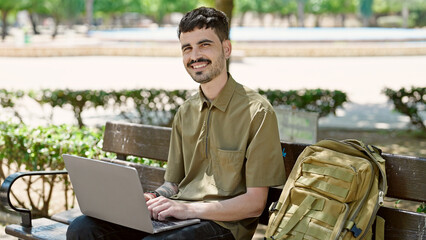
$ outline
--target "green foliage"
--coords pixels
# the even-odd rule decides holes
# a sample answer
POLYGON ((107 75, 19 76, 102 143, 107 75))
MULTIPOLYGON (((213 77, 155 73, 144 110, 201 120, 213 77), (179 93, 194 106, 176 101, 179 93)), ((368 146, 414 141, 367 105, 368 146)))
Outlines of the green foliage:
POLYGON ((423 9, 418 9, 410 10, 410 20, 412 21, 412 25, 414 26, 421 27, 425 27, 426 25, 426 7, 423 9))
POLYGON ((389 88, 384 88, 383 92, 389 99, 393 103, 395 110, 409 117, 412 124, 421 131, 426 132, 426 128, 424 122, 420 113, 426 111, 426 87, 413 87, 409 89, 402 88, 398 90, 394 90, 389 88))
POLYGON ((369 18, 373 13, 373 0, 360 0, 360 6, 359 4, 360 10, 361 15, 365 18, 369 18))
POLYGON ((421 204, 420 205, 417 209, 416 211, 420 213, 426 213, 426 205, 423 203, 421 204))
POLYGON ((3 108, 13 108, 15 105, 16 100, 23 97, 25 93, 23 93, 25 92, 20 90, 13 92, 9 91, 5 89, 0 89, 0 106, 3 108))
MULTIPOLYGON (((99 130, 79 129, 73 126, 54 126, 30 128, 22 124, 15 124, 4 122, 0 122, 0 182, 6 178, 5 168, 10 172, 21 171, 24 169, 28 171, 57 170, 64 169, 64 163, 61 155, 65 153, 89 157, 102 156, 106 156, 101 152, 100 143, 102 132, 99 130)), ((23 180, 25 184, 26 196, 34 196, 25 200, 21 198, 14 198, 21 207, 30 208, 36 216, 47 216, 54 186, 59 184, 65 186, 65 196, 69 195, 68 179, 58 175, 48 177, 28 177, 23 180), (35 184, 39 190, 33 191, 35 184)), ((65 209, 69 208, 68 202, 66 200, 65 209)))
POLYGON ((11 92, 5 89, 0 89, 0 107, 5 108, 9 108, 13 109, 15 115, 22 123, 22 118, 18 112, 14 109, 16 101, 21 98, 25 95, 24 91, 19 90, 15 92, 11 92))
MULTIPOLYGON (((168 126, 171 126, 173 118, 178 108, 190 95, 194 91, 182 90, 174 90, 170 91, 158 89, 137 89, 135 90, 124 90, 119 92, 115 92, 112 94, 116 94, 116 98, 122 99, 124 104, 125 103, 133 102, 136 111, 140 120, 139 123, 145 123, 168 126)), ((128 113, 122 112, 123 116, 129 119, 128 113)))
MULTIPOLYGON (((103 129, 92 129, 66 125, 41 127, 29 127, 23 124, 15 124, 7 122, 0 122, 0 183, 12 172, 24 171, 61 170, 65 168, 64 164, 62 154, 69 154, 99 159, 103 157, 111 158, 115 158, 115 154, 102 151, 102 139, 103 129)), ((53 193, 52 189, 57 186, 63 186, 66 200, 65 209, 72 207, 73 203, 67 199, 71 194, 68 178, 57 175, 49 177, 45 176, 24 178, 26 196, 33 196, 24 200, 22 197, 15 198, 19 206, 32 209, 33 214, 37 216, 48 216, 49 205, 53 193), (32 190, 35 188, 39 189, 36 191, 32 190)), ((156 166, 163 167, 165 163, 149 159, 132 157, 127 160, 134 162, 156 166)))
POLYGON ((307 4, 306 8, 307 8, 309 12, 311 12, 315 14, 321 14, 330 13, 334 14, 345 13, 355 13, 356 11, 356 2, 353 0, 311 0, 307 2, 307 4))
POLYGON ((121 109, 127 109, 131 106, 134 111, 127 112, 122 110, 121 115, 130 120, 137 118, 139 123, 152 124, 170 126, 174 115, 179 107, 189 95, 192 91, 184 90, 174 90, 170 91, 154 89, 139 89, 115 91, 93 90, 53 90, 46 89, 39 91, 31 91, 28 95, 41 104, 47 104, 53 107, 63 107, 67 105, 73 109, 79 128, 84 126, 82 115, 83 111, 89 108, 103 107, 104 108, 111 106, 121 109))
MULTIPOLYGON (((45 89, 38 91, 30 91, 27 95, 42 105, 47 104, 53 108, 58 107, 62 108, 67 107, 72 108, 79 127, 81 128, 85 125, 83 119, 82 114, 86 109, 100 107, 105 109, 112 108, 119 109, 121 116, 132 122, 137 119, 136 123, 167 126, 171 126, 173 118, 178 108, 194 91, 190 90, 175 90, 151 89, 135 89, 115 91, 93 90, 76 90, 64 89, 54 90, 45 89)), ((292 90, 288 91, 274 90, 259 90, 260 94, 265 96, 270 101, 273 106, 283 105, 287 105, 297 109, 313 112, 318 112, 321 118, 331 113, 335 114, 336 109, 348 101, 345 93, 340 91, 334 91, 319 89, 292 90)), ((0 96, 9 96, 4 98, 8 103, 2 107, 12 106, 15 99, 12 92, 8 92, 0 89, 0 96)), ((16 94, 22 98, 23 92, 17 92, 16 94)))
POLYGON ((77 120, 79 128, 84 126, 82 117, 82 113, 84 109, 92 107, 103 106, 107 105, 110 96, 115 96, 109 94, 104 91, 92 90, 71 90, 67 89, 63 90, 55 90, 46 89, 39 91, 31 91, 28 95, 41 104, 48 104, 53 107, 62 107, 65 105, 69 105, 73 108, 74 114, 77 120))
POLYGON ((0 0, 0 16, 1 16, 0 20, 1 30, 2 28, 1 35, 3 41, 8 33, 7 31, 8 29, 8 16, 11 12, 20 10, 24 9, 27 4, 27 0, 0 0))
MULTIPOLYGON (((25 170, 34 171, 53 170, 64 169, 62 154, 74 154, 88 157, 101 156, 101 144, 102 132, 98 130, 91 130, 84 128, 80 129, 74 126, 63 125, 59 126, 38 127, 32 128, 22 124, 15 124, 4 122, 0 122, 0 161, 4 161, 8 164, 15 163, 19 169, 23 165, 25 170)), ((0 178, 4 178, 4 176, 0 176, 0 178)))
POLYGON ((394 204, 394 208, 400 208, 398 206, 399 202, 400 204, 401 202, 400 198, 399 200, 396 200, 394 204))
POLYGON ((312 90, 307 89, 303 90, 291 90, 286 92, 278 90, 259 90, 260 94, 265 96, 271 103, 274 106, 283 105, 287 105, 297 109, 312 112, 318 112, 320 117, 324 117, 331 113, 335 114, 338 107, 342 107, 344 103, 348 101, 346 93, 336 90, 335 91, 320 89, 314 89, 312 90))

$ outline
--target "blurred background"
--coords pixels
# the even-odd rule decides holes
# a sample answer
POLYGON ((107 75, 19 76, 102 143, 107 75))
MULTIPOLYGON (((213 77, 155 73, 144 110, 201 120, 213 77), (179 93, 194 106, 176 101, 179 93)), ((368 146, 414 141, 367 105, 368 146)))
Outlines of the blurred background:
MULTIPOLYGON (((307 140, 287 135, 283 140, 314 142, 332 130, 338 133, 352 131, 400 130, 414 132, 417 137, 425 132, 426 40, 426 0, 171 0, 1 0, 0 8, 2 40, 0 44, 0 88, 3 92, 0 121, 19 122, 34 126, 50 124, 65 124, 100 127, 108 120, 121 120, 152 124, 169 125, 179 103, 170 102, 170 91, 178 90, 191 92, 197 88, 182 66, 176 28, 184 13, 199 6, 215 7, 225 12, 231 20, 231 38, 233 50, 229 68, 234 77, 240 82, 263 93, 280 112, 282 118, 298 112, 314 113, 309 119, 311 137, 307 140), (154 89, 166 91, 153 102, 154 97, 138 100, 134 97, 128 97, 130 90, 138 92, 142 89, 154 89), (102 91, 109 96, 95 102, 92 91, 102 91), (120 91, 121 97, 112 98, 112 91, 120 91), (82 97, 77 91, 88 91, 88 97, 82 97), (67 97, 58 102, 57 92, 67 97), (110 105, 119 106, 119 111, 110 105)), ((286 125, 293 120, 281 119, 284 128, 298 128, 286 125)), ((185 94, 178 96, 185 100, 185 94)))
MULTIPOLYGON (((356 138, 377 146, 386 152, 426 157, 426 0, 0 0, 0 183, 13 172, 25 170, 63 169, 62 152, 91 157, 105 156, 101 149, 102 128, 106 121, 122 121, 169 126, 178 107, 198 86, 183 69, 176 27, 184 13, 200 6, 215 7, 225 12, 231 19, 231 40, 234 46, 228 70, 237 81, 256 90, 268 99, 276 109, 282 140, 309 143, 326 138, 356 138)), ((18 203, 32 209, 36 216, 47 216, 74 206, 76 199, 64 202, 40 191, 35 191, 40 201, 23 200, 18 203)), ((17 217, 0 208, 0 223, 16 222, 17 217)), ((22 198, 33 182, 21 183, 24 190, 15 192, 22 198)), ((417 205, 395 202, 395 206, 415 210, 417 205)), ((65 185, 43 180, 42 186, 65 185)), ((143 159, 142 163, 156 165, 155 161, 143 159)), ((66 188, 65 193, 72 196, 72 189, 66 188)), ((0 239, 6 239, 2 232, 0 224, 0 239)))

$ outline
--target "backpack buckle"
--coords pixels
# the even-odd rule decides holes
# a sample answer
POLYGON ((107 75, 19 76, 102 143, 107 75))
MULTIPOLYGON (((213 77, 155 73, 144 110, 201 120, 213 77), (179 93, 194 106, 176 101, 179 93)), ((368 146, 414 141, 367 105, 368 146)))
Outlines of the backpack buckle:
POLYGON ((362 229, 356 227, 356 224, 354 224, 350 230, 353 234, 353 235, 356 239, 362 232, 362 229))

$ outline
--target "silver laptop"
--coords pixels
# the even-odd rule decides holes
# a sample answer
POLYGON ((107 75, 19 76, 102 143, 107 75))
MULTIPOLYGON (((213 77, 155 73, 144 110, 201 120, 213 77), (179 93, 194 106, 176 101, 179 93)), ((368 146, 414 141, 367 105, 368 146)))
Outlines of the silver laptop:
POLYGON ((156 233, 199 223, 200 219, 179 220, 175 219, 171 219, 167 221, 156 221, 152 219, 143 195, 144 191, 136 169, 132 167, 96 160, 64 154, 63 159, 74 189, 75 194, 82 213, 89 216, 117 224, 149 233, 156 233))

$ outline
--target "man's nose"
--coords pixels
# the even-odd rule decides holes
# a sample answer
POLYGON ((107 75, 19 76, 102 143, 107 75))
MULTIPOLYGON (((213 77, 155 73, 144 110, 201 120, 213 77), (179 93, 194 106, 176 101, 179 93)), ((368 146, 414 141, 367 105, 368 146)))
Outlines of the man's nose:
POLYGON ((190 54, 190 60, 196 60, 200 58, 201 57, 201 53, 199 49, 197 48, 193 48, 190 54))

